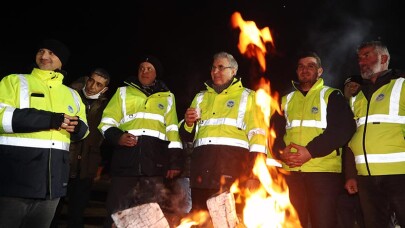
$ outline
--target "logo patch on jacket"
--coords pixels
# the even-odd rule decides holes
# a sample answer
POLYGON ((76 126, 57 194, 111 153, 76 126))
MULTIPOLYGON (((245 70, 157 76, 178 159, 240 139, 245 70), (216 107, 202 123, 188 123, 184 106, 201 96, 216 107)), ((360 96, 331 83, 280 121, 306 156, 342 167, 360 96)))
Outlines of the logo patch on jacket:
POLYGON ((314 115, 315 114, 319 112, 319 109, 316 107, 312 107, 311 111, 314 115))
POLYGON ((384 94, 380 94, 376 97, 376 101, 380 101, 384 99, 385 95, 384 94))
POLYGON ((164 109, 164 105, 162 104, 158 104, 158 108, 162 110, 164 109))
POLYGON ((74 111, 72 106, 69 105, 68 108, 69 113, 73 113, 73 111, 74 111))
POLYGON ((232 100, 231 100, 229 101, 228 101, 226 105, 228 106, 226 107, 232 108, 235 104, 236 103, 232 100))

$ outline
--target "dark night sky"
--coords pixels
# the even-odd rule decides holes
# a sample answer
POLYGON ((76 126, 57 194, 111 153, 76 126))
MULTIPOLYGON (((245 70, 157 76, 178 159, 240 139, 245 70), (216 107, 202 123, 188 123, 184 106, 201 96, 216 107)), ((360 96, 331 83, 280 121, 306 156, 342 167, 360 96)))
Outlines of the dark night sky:
POLYGON ((349 75, 358 73, 355 50, 362 41, 379 39, 387 44, 391 54, 391 68, 404 69, 405 57, 404 32, 405 24, 403 3, 399 0, 338 0, 334 1, 322 0, 298 1, 294 0, 192 1, 127 1, 122 1, 67 3, 50 3, 46 1, 31 3, 9 2, 10 6, 2 6, 0 10, 1 42, 0 77, 13 73, 26 73, 33 62, 37 43, 44 38, 58 38, 70 47, 72 54, 68 64, 64 67, 68 73, 66 84, 79 77, 87 74, 90 69, 97 66, 106 68, 113 77, 109 95, 115 92, 116 87, 122 84, 123 79, 131 75, 135 75, 137 70, 137 58, 150 52, 162 60, 165 70, 164 80, 175 94, 180 117, 204 81, 210 78, 209 69, 213 54, 220 51, 227 51, 234 55, 240 65, 238 75, 242 77, 247 86, 254 64, 239 52, 237 46, 239 39, 239 30, 232 29, 230 22, 231 15, 238 10, 245 21, 255 21, 259 29, 270 27, 275 45, 266 56, 267 70, 263 75, 271 81, 272 89, 284 93, 290 89, 290 81, 295 78, 295 57, 298 52, 304 50, 314 50, 321 56, 325 72, 323 76, 328 85, 341 88, 343 80, 349 75))

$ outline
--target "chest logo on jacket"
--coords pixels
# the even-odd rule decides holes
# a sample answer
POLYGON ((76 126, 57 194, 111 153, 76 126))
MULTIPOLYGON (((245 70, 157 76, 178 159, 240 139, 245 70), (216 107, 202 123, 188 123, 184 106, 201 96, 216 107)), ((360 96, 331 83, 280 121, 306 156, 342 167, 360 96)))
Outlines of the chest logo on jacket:
POLYGON ((158 104, 158 108, 162 110, 164 109, 164 105, 162 104, 158 104))
POLYGON ((226 105, 227 105, 228 108, 232 108, 235 104, 236 103, 232 100, 229 100, 226 105))
POLYGON ((315 114, 319 112, 319 111, 318 107, 312 107, 311 112, 311 113, 315 114))
POLYGON ((72 106, 69 105, 68 108, 69 113, 73 113, 73 111, 74 111, 72 106))
POLYGON ((376 97, 376 101, 382 101, 384 99, 385 95, 384 94, 380 94, 376 97))

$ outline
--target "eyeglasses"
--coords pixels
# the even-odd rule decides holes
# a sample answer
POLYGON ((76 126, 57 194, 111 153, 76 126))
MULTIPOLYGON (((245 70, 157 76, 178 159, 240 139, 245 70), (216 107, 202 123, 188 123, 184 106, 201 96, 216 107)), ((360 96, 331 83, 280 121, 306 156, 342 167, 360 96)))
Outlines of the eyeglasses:
POLYGON ((222 71, 229 68, 234 68, 230 66, 225 66, 219 65, 218 67, 214 66, 211 66, 211 71, 216 71, 214 70, 218 69, 218 71, 222 71))

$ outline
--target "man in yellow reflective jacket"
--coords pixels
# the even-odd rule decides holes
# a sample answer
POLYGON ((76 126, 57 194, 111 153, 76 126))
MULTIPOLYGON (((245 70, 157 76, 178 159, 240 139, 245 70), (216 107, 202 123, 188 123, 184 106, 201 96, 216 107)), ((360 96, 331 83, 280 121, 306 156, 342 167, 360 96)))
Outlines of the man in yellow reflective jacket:
POLYGON ((363 80, 362 90, 350 101, 357 124, 357 130, 348 145, 354 153, 358 177, 358 189, 366 227, 387 227, 393 210, 400 226, 405 228, 405 110, 405 94, 404 73, 388 68, 390 57, 387 47, 380 41, 363 42, 357 50, 358 62, 363 80))
POLYGON ((215 194, 227 191, 236 180, 246 183, 245 187, 253 187, 259 183, 251 174, 256 156, 267 157, 266 130, 263 118, 259 118, 259 109, 256 103, 255 92, 242 86, 241 80, 235 77, 239 65, 231 54, 225 52, 221 52, 214 55, 211 70, 211 79, 205 83, 207 89, 200 92, 194 97, 190 107, 186 111, 184 121, 179 130, 183 140, 187 142, 194 142, 194 147, 191 158, 190 175, 192 206, 193 211, 208 210, 206 201, 215 194))
MULTIPOLYGON (((321 77, 323 70, 319 56, 312 51, 299 56, 296 71, 299 83, 293 83, 294 91, 282 97, 281 109, 284 116, 283 121, 277 122, 283 126, 278 127, 277 136, 283 136, 283 142, 278 142, 273 152, 278 154, 283 163, 283 169, 289 171, 289 175, 285 175, 291 202, 297 211, 302 227, 326 227, 331 228, 336 227, 337 223, 336 209, 338 197, 344 187, 341 171, 341 155, 338 149, 349 141, 355 130, 355 124, 352 113, 342 93, 338 90, 325 86, 321 77)), ((281 138, 277 137, 277 142, 281 138)))
POLYGON ((53 217, 60 198, 66 194, 69 170, 69 146, 71 141, 83 139, 89 133, 86 119, 85 108, 77 92, 62 84, 64 76, 62 68, 66 63, 70 52, 65 45, 57 40, 50 39, 44 41, 39 45, 35 60, 37 65, 29 75, 15 74, 4 77, 0 83, 0 227, 49 227, 53 217))

